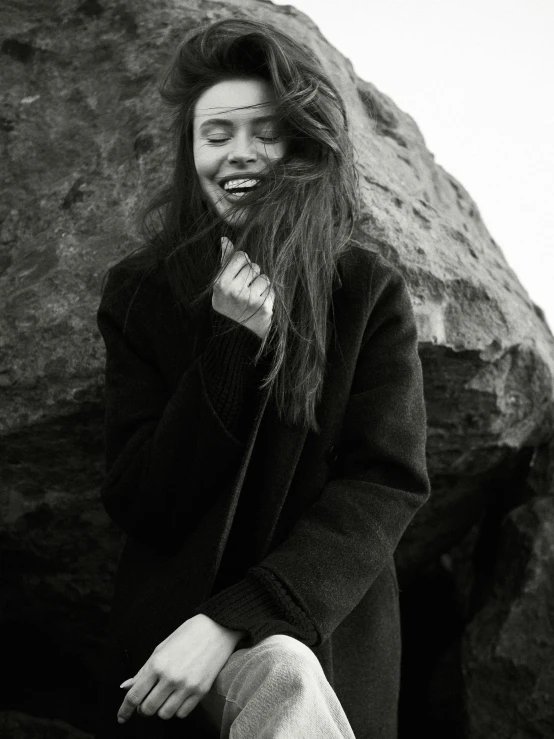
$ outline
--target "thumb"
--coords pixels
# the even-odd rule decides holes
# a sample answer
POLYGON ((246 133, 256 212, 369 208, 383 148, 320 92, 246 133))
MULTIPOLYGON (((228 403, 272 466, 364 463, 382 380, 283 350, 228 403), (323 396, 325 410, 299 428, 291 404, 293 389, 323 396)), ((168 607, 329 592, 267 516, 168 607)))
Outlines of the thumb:
POLYGON ((131 687, 131 686, 134 682, 136 680, 136 676, 133 677, 126 680, 118 687, 123 688, 131 687))
POLYGON ((234 248, 232 242, 226 237, 222 237, 221 240, 222 260, 221 258, 222 264, 226 261, 228 255, 233 254, 234 248))

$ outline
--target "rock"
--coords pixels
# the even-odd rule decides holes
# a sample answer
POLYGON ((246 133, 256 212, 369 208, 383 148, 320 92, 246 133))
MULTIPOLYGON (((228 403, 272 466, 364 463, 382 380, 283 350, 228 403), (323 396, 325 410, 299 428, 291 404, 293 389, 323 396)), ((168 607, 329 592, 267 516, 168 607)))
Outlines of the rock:
POLYGON ((84 732, 58 719, 45 719, 15 711, 0 711, 0 735, 5 739, 92 739, 92 735, 84 732))
POLYGON ((0 75, 4 96, 0 124, 4 161, 0 176, 0 438, 3 449, 0 505, 5 523, 0 536, 10 566, 3 578, 2 623, 42 625, 55 645, 70 645, 84 673, 95 675, 97 650, 102 641, 121 536, 101 508, 98 492, 102 474, 104 347, 94 319, 106 270, 140 243, 135 221, 138 207, 158 189, 169 173, 167 120, 156 92, 157 72, 186 29, 198 23, 237 14, 269 21, 306 44, 320 59, 345 98, 358 156, 364 209, 357 236, 400 268, 409 284, 418 324, 428 415, 428 460, 434 495, 409 528, 396 554, 401 580, 408 582, 419 569, 451 550, 485 515, 504 489, 509 510, 518 505, 521 486, 512 483, 529 475, 531 454, 553 435, 554 340, 539 307, 535 306, 486 229, 475 203, 462 185, 436 163, 413 119, 370 83, 359 79, 348 61, 325 40, 311 20, 291 7, 249 0, 202 3, 191 0, 172 0, 156 5, 120 0, 90 0, 70 6, 14 0, 0 11, 1 42, 0 75))
POLYGON ((525 739, 554 736, 554 625, 551 617, 554 612, 554 496, 534 499, 511 511, 502 525, 489 589, 484 604, 467 628, 462 645, 462 666, 468 722, 467 739, 525 739))

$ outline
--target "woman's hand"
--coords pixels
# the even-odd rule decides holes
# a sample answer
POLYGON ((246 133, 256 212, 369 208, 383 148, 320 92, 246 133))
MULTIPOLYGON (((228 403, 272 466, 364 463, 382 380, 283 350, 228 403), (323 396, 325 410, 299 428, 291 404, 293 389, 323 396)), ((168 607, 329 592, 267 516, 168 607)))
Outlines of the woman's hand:
MULTIPOLYGON (((274 301, 274 292, 267 275, 261 274, 259 265, 252 263, 245 252, 237 251, 232 256, 227 266, 223 271, 214 285, 212 300, 212 307, 220 313, 244 325, 263 339, 269 330, 272 318, 274 301), (243 319, 248 316, 247 320, 243 319)), ((229 251, 233 252, 233 244, 225 236, 221 241, 223 263, 229 251)))
POLYGON ((130 688, 118 712, 118 722, 122 723, 129 719, 136 708, 141 715, 152 716, 157 712, 161 719, 169 719, 175 715, 180 718, 187 716, 207 693, 221 670, 235 649, 237 644, 244 635, 243 631, 234 631, 220 625, 204 614, 198 614, 185 622, 158 646, 136 676, 125 681, 120 687, 130 688))

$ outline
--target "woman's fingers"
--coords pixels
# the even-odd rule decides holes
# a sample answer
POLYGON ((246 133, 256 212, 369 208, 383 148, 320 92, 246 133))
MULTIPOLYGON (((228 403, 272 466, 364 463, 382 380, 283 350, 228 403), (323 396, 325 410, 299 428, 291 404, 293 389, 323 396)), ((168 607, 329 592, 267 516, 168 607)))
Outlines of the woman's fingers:
MULTIPOLYGON (((221 263, 224 264, 229 255, 234 255, 234 261, 236 264, 231 273, 231 280, 241 279, 249 284, 252 279, 252 271, 259 274, 261 270, 259 265, 251 262, 250 258, 246 252, 234 252, 234 246, 230 240, 226 237, 221 237, 221 263), (246 265, 244 262, 246 259, 246 265)), ((229 265, 231 264, 231 260, 229 260, 229 265)))
POLYGON ((157 677, 152 672, 151 674, 143 673, 140 678, 136 680, 132 686, 128 691, 118 711, 117 717, 119 724, 128 720, 157 682, 157 677))
MULTIPOLYGON (((232 253, 214 283, 212 298, 212 309, 240 323, 254 332, 262 339, 266 336, 271 324, 275 294, 270 287, 270 281, 267 275, 261 273, 260 265, 251 262, 249 256, 243 251, 238 250, 232 253)), ((224 264, 225 256, 229 257, 229 250, 234 248, 230 241, 225 236, 221 240, 221 245, 224 264)))
MULTIPOLYGON (((170 697, 175 694, 180 695, 180 700, 176 707, 177 708, 183 700, 186 694, 184 690, 175 689, 175 684, 167 681, 160 680, 149 693, 140 705, 138 711, 141 715, 148 716, 152 716, 161 709, 170 697)), ((162 716, 164 719, 166 716, 162 716)))
POLYGON ((196 698, 200 699, 196 694, 190 693, 183 689, 181 690, 177 690, 170 695, 157 711, 160 718, 164 719, 168 719, 174 716, 182 718, 194 708, 196 698), (180 716, 177 712, 183 708, 188 709, 185 714, 180 716))
POLYGON ((272 287, 269 278, 264 274, 260 274, 251 283, 250 287, 255 288, 260 291, 258 294, 261 298, 269 289, 269 293, 274 295, 274 291, 272 287))
MULTIPOLYGON (((237 275, 235 279, 235 287, 238 292, 238 296, 243 295, 243 291, 246 289, 259 288, 260 284, 255 282, 261 275, 261 267, 255 263, 251 263, 248 265, 244 265, 241 271, 237 275)), ((263 275, 264 279, 269 282, 267 275, 263 275)), ((254 293, 253 296, 257 297, 260 293, 254 293)), ((265 285, 264 287, 261 289, 265 289, 265 285)))
POLYGON ((187 697, 182 703, 178 709, 175 715, 179 718, 184 718, 195 708, 202 698, 203 696, 192 694, 187 697))
POLYGON ((259 265, 252 263, 249 269, 245 270, 244 277, 244 282, 243 286, 250 288, 253 286, 254 282, 261 273, 261 269, 259 265))
MULTIPOLYGON (((201 696, 194 694, 187 695, 186 689, 175 689, 175 685, 170 682, 158 680, 152 689, 148 690, 146 682, 141 680, 141 683, 134 692, 129 691, 118 712, 118 721, 122 723, 131 717, 133 710, 144 716, 152 716, 156 713, 163 719, 168 719, 175 715, 183 718, 191 711, 200 700, 201 696), (141 700, 141 695, 145 696, 141 700)), ((123 688, 131 688, 136 681, 139 673, 137 675, 124 681, 119 687, 123 688)))
MULTIPOLYGON (((188 694, 185 688, 175 690, 174 683, 158 681, 153 688, 142 701, 137 703, 138 697, 131 696, 128 706, 133 706, 139 714, 148 717, 157 713, 159 717, 165 720, 176 716, 183 719, 200 701, 202 696, 196 693, 188 694)), ((118 715, 118 722, 126 721, 132 714, 132 708, 122 705, 118 715)), ((122 687, 133 682, 136 678, 131 678, 123 682, 122 687)))

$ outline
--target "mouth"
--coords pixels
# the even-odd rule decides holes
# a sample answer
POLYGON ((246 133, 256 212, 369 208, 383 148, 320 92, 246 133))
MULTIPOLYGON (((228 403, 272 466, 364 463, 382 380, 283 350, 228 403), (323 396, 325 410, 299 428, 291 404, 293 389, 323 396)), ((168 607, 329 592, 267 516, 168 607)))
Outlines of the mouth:
POLYGON ((261 184, 261 180, 259 177, 239 178, 236 177, 232 178, 225 178, 218 183, 220 188, 223 189, 227 196, 231 196, 231 199, 236 199, 241 197, 245 194, 254 190, 261 184))

